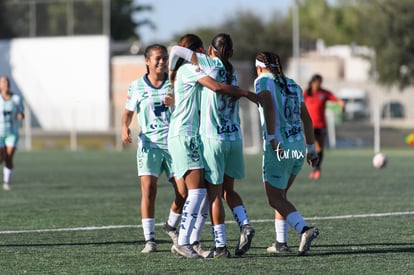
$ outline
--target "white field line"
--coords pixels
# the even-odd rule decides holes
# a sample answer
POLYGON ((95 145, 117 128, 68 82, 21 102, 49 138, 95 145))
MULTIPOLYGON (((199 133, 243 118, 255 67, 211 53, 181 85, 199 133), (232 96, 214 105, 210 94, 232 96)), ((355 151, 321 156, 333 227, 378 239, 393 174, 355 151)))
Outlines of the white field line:
MULTIPOLYGON (((110 225, 108 226, 93 226, 83 227, 63 228, 41 229, 26 230, 4 231, 0 231, 0 235, 9 234, 39 233, 52 232, 59 232, 82 231, 107 230, 113 229, 136 228, 142 228, 142 225, 110 225)), ((399 216, 410 215, 414 215, 414 211, 408 211, 404 212, 399 212, 379 213, 363 214, 347 215, 337 216, 315 217, 310 217, 304 219, 308 221, 329 220, 337 220, 348 219, 361 218, 380 217, 399 216)), ((274 219, 260 219, 258 220, 251 220, 252 224, 257 223, 268 223, 274 222, 274 219)), ((226 223, 235 223, 235 221, 226 221, 226 223)), ((155 226, 162 226, 164 223, 159 223, 155 226)))

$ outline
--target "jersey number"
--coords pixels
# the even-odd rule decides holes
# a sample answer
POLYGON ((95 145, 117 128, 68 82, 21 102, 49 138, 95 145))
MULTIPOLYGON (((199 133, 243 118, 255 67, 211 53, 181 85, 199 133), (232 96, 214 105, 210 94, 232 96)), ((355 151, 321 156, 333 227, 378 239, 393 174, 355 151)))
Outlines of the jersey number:
POLYGON ((163 104, 165 103, 159 102, 154 102, 154 113, 156 117, 160 117, 162 113, 167 111, 168 109, 168 107, 163 104))

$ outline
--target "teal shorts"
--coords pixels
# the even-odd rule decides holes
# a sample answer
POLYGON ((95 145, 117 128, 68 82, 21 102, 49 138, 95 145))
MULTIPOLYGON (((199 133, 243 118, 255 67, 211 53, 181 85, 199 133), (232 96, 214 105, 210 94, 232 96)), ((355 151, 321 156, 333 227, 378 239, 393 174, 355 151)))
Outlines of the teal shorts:
POLYGON ((17 134, 7 134, 9 135, 1 136, 0 137, 0 147, 16 147, 19 139, 19 135, 17 134))
POLYGON ((224 174, 235 179, 242 179, 245 173, 244 168, 243 145, 242 141, 224 141, 215 139, 203 138, 202 136, 203 154, 203 158, 205 165, 205 177, 206 181, 212 184, 222 184, 224 179, 224 174))
POLYGON ((172 161, 171 157, 167 149, 153 148, 147 148, 139 147, 137 151, 137 158, 138 176, 148 176, 146 175, 152 176, 159 177, 164 170, 169 180, 173 179, 172 161))
POLYGON ((201 141, 199 136, 175 136, 168 139, 168 150, 172 158, 174 175, 178 179, 182 178, 188 170, 204 169, 204 164, 202 158, 202 152, 201 141))
POLYGON ((280 145, 283 149, 284 153, 278 156, 276 152, 274 152, 270 144, 266 145, 263 156, 263 181, 268 183, 272 186, 279 189, 283 190, 287 188, 288 182, 291 175, 297 175, 300 171, 304 163, 306 156, 306 151, 304 143, 288 143, 280 145))

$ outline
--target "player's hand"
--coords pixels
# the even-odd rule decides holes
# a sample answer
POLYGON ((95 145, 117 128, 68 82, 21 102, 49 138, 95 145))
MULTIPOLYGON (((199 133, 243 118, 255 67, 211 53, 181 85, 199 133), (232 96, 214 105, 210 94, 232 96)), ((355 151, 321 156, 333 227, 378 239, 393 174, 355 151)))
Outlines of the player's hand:
POLYGON ((317 166, 319 162, 319 158, 317 153, 316 152, 314 145, 313 144, 311 145, 307 145, 307 161, 309 165, 313 167, 317 166))
POLYGON ((230 102, 234 103, 234 102, 238 101, 241 97, 237 96, 234 96, 230 97, 230 102))
POLYGON ((122 141, 124 144, 128 144, 132 143, 131 132, 130 128, 123 128, 122 131, 122 141))
POLYGON ((18 121, 19 120, 21 121, 24 120, 24 113, 20 112, 17 114, 18 121))
POLYGON ((259 105, 263 105, 262 98, 257 94, 249 91, 246 97, 247 97, 247 99, 254 103, 259 107, 259 105))
POLYGON ((168 93, 164 99, 164 102, 165 106, 169 107, 173 107, 175 105, 174 94, 170 93, 168 93))

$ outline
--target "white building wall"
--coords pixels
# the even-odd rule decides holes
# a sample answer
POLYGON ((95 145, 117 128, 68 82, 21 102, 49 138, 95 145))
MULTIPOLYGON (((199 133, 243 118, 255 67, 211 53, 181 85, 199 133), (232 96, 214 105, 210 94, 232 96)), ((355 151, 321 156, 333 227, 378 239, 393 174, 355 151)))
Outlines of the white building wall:
POLYGON ((12 81, 12 90, 22 94, 43 130, 106 130, 110 127, 109 68, 109 39, 104 36, 81 36, 83 37, 31 38, 7 40, 0 41, 0 75, 8 75, 12 81))

